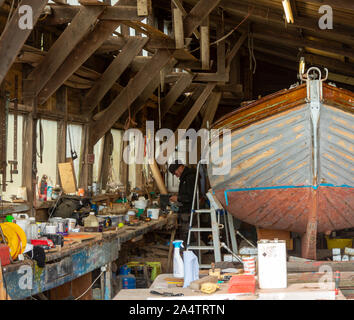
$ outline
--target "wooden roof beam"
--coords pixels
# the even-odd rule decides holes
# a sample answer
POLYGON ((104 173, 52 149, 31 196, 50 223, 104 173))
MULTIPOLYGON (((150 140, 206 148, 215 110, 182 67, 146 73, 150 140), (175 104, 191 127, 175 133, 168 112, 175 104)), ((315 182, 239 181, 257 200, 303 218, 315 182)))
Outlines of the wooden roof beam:
POLYGON ((199 0, 198 2, 184 19, 184 32, 185 38, 189 38, 193 33, 196 29, 209 15, 219 4, 222 0, 199 0))
MULTIPOLYGON (((173 151, 175 150, 170 147, 174 142, 176 146, 183 138, 178 134, 178 130, 184 129, 187 130, 190 126, 198 114, 208 98, 214 89, 216 85, 215 83, 208 83, 198 98, 185 116, 183 120, 182 120, 174 133, 174 135, 170 137, 166 143, 167 151, 171 149, 173 151)), ((159 162, 161 161, 163 156, 164 156, 162 152, 158 156, 159 162)), ((166 157, 168 159, 170 155, 167 152, 166 157)))
MULTIPOLYGON (((354 76, 354 64, 346 63, 342 62, 338 60, 318 55, 305 52, 301 53, 305 58, 306 64, 313 64, 320 65, 327 68, 331 71, 336 70, 334 71, 349 75, 354 76)), ((256 40, 254 44, 254 48, 259 51, 265 53, 269 54, 286 59, 290 59, 294 61, 299 61, 298 53, 293 50, 288 50, 284 48, 276 47, 266 43, 256 40)))
POLYGON ((354 51, 350 49, 341 49, 336 47, 332 47, 328 44, 319 41, 315 41, 304 39, 296 38, 291 36, 284 33, 271 32, 268 31, 264 32, 253 32, 253 38, 262 40, 273 43, 277 43, 282 44, 286 46, 299 47, 307 47, 335 54, 354 59, 354 51))
MULTIPOLYGON (((111 6, 103 8, 104 10, 101 16, 100 15, 100 20, 128 21, 130 20, 134 21, 138 21, 142 19, 142 16, 138 16, 137 11, 137 7, 128 5, 122 5, 120 6, 111 6)), ((84 6, 70 6, 50 5, 51 10, 51 14, 42 22, 48 25, 57 25, 69 23, 73 20, 75 16, 80 10, 84 6)))
POLYGON ((57 40, 51 47, 41 62, 30 74, 27 78, 27 80, 33 80, 28 83, 27 91, 34 92, 36 96, 45 86, 72 51, 75 48, 88 32, 91 27, 96 24, 97 19, 105 8, 101 6, 91 6, 89 7, 82 7, 68 26, 57 40))
MULTIPOLYGON (((272 55, 260 53, 257 48, 255 56, 255 58, 265 62, 283 67, 298 72, 298 67, 297 58, 288 57, 286 60, 284 56, 279 56, 275 60, 274 56, 276 56, 277 52, 275 51, 272 55), (289 61, 293 61, 295 63, 289 63, 289 61)), ((354 87, 354 77, 352 77, 331 72, 329 71, 328 79, 337 82, 346 84, 354 87)))
POLYGON ((349 1, 347 0, 306 0, 306 2, 313 3, 321 5, 330 5, 330 6, 335 8, 349 10, 354 11, 354 2, 350 0, 349 1))
POLYGON ((93 145, 104 135, 123 114, 139 96, 160 71, 160 70, 174 59, 169 51, 161 49, 157 51, 150 63, 146 65, 138 72, 136 76, 132 78, 126 87, 122 91, 113 101, 99 121, 97 123, 93 121, 90 126, 92 130, 91 131, 90 143, 93 145))
POLYGON ((170 109, 181 95, 182 95, 184 91, 192 82, 194 75, 193 75, 189 73, 183 73, 179 78, 175 84, 169 91, 165 97, 161 102, 161 119, 163 119, 170 109))
MULTIPOLYGON (((240 2, 232 2, 223 1, 221 5, 225 10, 231 14, 243 17, 247 15, 251 12, 249 19, 253 21, 260 22, 265 22, 269 24, 275 24, 284 26, 284 22, 283 13, 277 12, 256 6, 251 7, 244 4, 240 2)), ((319 29, 318 24, 318 20, 311 18, 301 17, 297 17, 296 21, 292 24, 287 24, 287 28, 291 29, 296 28, 301 28, 307 30, 323 33, 323 37, 337 41, 341 41, 348 44, 354 44, 354 36, 353 31, 340 25, 335 25, 333 30, 323 30, 319 29)))
MULTIPOLYGON (((26 29, 22 30, 19 25, 20 19, 23 15, 20 15, 19 10, 20 6, 18 6, 1 35, 0 40, 0 84, 2 83, 8 72, 15 60, 21 49, 32 31, 31 29, 26 29)), ((33 19, 33 25, 36 24, 41 13, 47 2, 47 0, 38 0, 34 2, 31 0, 24 0, 21 2, 21 6, 25 5, 29 5, 32 9, 33 19)))
POLYGON ((85 96, 84 103, 88 110, 88 116, 92 115, 95 108, 117 80, 131 63, 136 55, 139 53, 149 38, 136 37, 134 38, 130 38, 125 45, 122 50, 102 75, 102 76, 85 96))

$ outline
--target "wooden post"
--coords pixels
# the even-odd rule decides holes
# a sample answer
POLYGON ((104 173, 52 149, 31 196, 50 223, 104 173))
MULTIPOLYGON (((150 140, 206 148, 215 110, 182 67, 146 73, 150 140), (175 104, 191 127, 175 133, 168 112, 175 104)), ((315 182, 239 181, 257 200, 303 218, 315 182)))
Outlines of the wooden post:
MULTIPOLYGON (((66 153, 67 123, 68 119, 67 118, 68 112, 67 97, 68 99, 67 93, 67 89, 64 85, 56 92, 56 110, 61 113, 65 113, 64 119, 57 122, 58 127, 57 128, 57 164, 66 162, 66 153)), ((56 182, 60 185, 60 176, 57 168, 56 182)))
POLYGON ((184 39, 183 22, 183 18, 181 10, 177 8, 173 8, 173 18, 174 34, 176 45, 176 49, 183 49, 184 47, 184 39))
POLYGON ((210 45, 209 24, 209 18, 207 18, 203 23, 200 28, 201 39, 200 40, 200 51, 201 55, 202 69, 207 71, 210 67, 210 45))
POLYGON ((105 272, 104 271, 105 281, 105 290, 104 299, 107 300, 111 300, 112 298, 112 263, 108 263, 106 267, 107 268, 105 272))

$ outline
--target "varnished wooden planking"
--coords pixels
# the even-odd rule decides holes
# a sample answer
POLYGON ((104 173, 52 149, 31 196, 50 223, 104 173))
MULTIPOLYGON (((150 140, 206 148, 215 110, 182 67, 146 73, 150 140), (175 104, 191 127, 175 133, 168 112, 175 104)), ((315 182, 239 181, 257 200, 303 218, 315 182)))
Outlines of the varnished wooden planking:
MULTIPOLYGON (((320 114, 320 138, 319 142, 320 154, 320 186, 312 186, 312 143, 310 122, 309 105, 304 103, 305 93, 302 86, 289 91, 284 91, 271 95, 229 114, 217 123, 214 127, 233 129, 231 146, 232 154, 231 172, 224 176, 213 176, 211 170, 213 166, 209 164, 209 178, 218 198, 228 210, 240 219, 254 225, 266 228, 303 232, 307 230, 310 213, 314 211, 312 206, 314 194, 318 195, 316 211, 317 232, 348 228, 354 226, 353 205, 353 185, 352 150, 353 130, 352 121, 354 106, 353 93, 324 84, 324 102, 320 114)), ((220 135, 216 135, 212 140, 211 152, 216 152, 220 147, 213 144, 220 135)))

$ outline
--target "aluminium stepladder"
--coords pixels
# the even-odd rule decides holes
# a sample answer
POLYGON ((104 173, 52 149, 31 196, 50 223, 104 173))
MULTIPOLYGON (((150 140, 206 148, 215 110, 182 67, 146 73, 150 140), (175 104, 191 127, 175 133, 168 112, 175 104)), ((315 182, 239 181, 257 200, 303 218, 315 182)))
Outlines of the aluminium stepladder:
POLYGON ((201 250, 208 250, 214 251, 215 262, 221 262, 221 247, 225 248, 228 251, 239 261, 243 261, 237 255, 238 251, 234 226, 233 221, 233 217, 226 212, 219 201, 214 196, 210 191, 206 194, 210 203, 210 209, 199 209, 199 193, 198 182, 201 165, 203 164, 202 160, 198 162, 192 204, 186 250, 194 250, 198 251, 199 268, 210 268, 212 265, 202 264, 201 261, 201 250), (201 240, 200 238, 201 232, 212 232, 213 246, 201 246, 201 240), (200 228, 200 214, 204 213, 209 213, 211 218, 211 227, 207 228, 200 228), (193 232, 197 232, 197 246, 190 245, 191 235, 193 232), (226 244, 220 242, 220 230, 225 229, 227 246, 226 244), (193 218, 195 214, 197 218, 197 227, 193 227, 193 218), (222 216, 224 220, 224 225, 219 223, 222 216), (230 237, 231 238, 232 252, 230 248, 230 237))

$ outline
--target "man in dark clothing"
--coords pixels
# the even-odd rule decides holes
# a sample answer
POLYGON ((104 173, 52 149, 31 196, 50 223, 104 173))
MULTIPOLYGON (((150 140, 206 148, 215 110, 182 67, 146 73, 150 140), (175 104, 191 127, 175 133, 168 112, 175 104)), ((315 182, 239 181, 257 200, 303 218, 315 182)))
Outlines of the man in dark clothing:
POLYGON ((169 166, 169 171, 174 175, 180 179, 179 189, 178 196, 174 196, 170 197, 170 202, 179 202, 183 205, 179 207, 179 218, 181 227, 180 232, 181 240, 187 237, 189 226, 189 222, 192 204, 194 188, 195 184, 196 172, 194 169, 187 167, 182 164, 177 160, 169 166))

